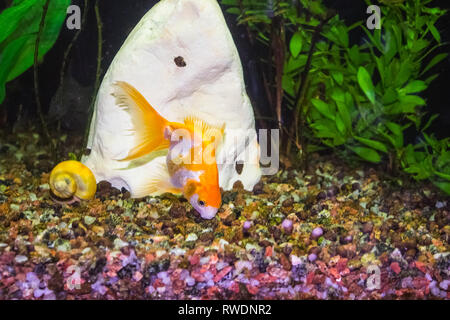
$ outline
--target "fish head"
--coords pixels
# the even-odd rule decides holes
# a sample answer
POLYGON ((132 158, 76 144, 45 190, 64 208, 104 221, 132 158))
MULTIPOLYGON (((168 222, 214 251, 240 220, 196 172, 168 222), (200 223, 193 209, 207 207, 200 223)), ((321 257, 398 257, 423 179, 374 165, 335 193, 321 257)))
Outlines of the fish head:
POLYGON ((221 205, 221 196, 220 189, 218 183, 207 183, 203 182, 203 178, 199 180, 201 181, 189 180, 186 185, 184 194, 190 203, 203 219, 213 219, 216 215, 221 205))

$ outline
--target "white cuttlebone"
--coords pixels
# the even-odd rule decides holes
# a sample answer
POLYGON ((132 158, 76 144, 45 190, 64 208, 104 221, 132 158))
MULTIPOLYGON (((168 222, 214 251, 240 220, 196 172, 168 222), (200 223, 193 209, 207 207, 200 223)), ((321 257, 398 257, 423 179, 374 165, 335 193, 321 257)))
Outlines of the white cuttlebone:
POLYGON ((186 116, 195 116, 202 119, 211 125, 221 127, 225 122, 225 141, 218 151, 217 160, 221 163, 227 160, 227 164, 218 164, 220 186, 225 190, 230 189, 235 181, 241 180, 246 189, 251 189, 259 181, 261 174, 259 163, 259 147, 256 136, 253 110, 245 90, 242 68, 238 53, 219 6, 216 0, 163 0, 154 6, 142 19, 130 34, 110 66, 103 80, 96 99, 94 116, 91 123, 88 146, 92 153, 82 161, 93 171, 97 181, 107 180, 115 187, 129 189, 132 196, 140 196, 134 191, 141 189, 156 173, 161 164, 165 165, 165 157, 157 157, 144 165, 124 170, 130 163, 116 161, 125 157, 135 144, 132 132, 132 124, 128 113, 115 105, 112 84, 117 81, 126 81, 136 88, 162 116, 171 121, 182 122, 186 116), (248 152, 250 162, 245 163, 241 175, 236 172, 234 161, 243 156, 246 137, 248 137, 248 152), (226 135, 235 129, 240 129, 254 134, 244 134, 237 145, 226 135), (179 56, 183 57, 187 65, 181 68, 175 64, 174 59, 179 56))

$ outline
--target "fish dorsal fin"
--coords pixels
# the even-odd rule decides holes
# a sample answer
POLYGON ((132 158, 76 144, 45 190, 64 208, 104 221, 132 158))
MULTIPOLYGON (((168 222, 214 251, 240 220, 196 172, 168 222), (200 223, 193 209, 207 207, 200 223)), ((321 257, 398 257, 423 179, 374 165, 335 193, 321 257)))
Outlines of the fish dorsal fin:
POLYGON ((225 128, 225 122, 222 127, 211 126, 203 120, 193 116, 189 116, 184 119, 184 123, 187 128, 192 131, 201 130, 202 134, 202 138, 203 142, 207 142, 212 140, 213 137, 215 140, 216 146, 223 140, 223 136, 225 128))
POLYGON ((135 88, 126 82, 119 81, 113 84, 114 91, 112 95, 116 98, 116 104, 127 111, 131 117, 134 132, 136 139, 136 146, 130 150, 126 158, 119 161, 130 161, 141 157, 152 152, 169 148, 169 141, 165 139, 164 131, 169 122, 160 115, 135 88))

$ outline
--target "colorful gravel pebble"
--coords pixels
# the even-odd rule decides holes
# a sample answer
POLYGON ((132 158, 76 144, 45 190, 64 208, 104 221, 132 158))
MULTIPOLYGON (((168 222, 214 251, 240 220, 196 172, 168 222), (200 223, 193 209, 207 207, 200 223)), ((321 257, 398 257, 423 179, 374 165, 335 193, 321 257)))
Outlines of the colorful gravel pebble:
MULTIPOLYGON (((414 185, 409 181, 395 181, 385 176, 383 168, 364 167, 355 170, 332 158, 315 156, 309 173, 292 168, 281 170, 276 176, 264 177, 252 192, 243 190, 237 183, 234 190, 223 192, 223 204, 216 219, 210 221, 202 220, 184 199, 169 194, 132 200, 127 190, 116 190, 106 182, 100 182, 95 200, 71 203, 57 203, 50 195, 48 183, 49 173, 55 162, 39 141, 39 135, 21 134, 9 135, 2 133, 0 144, 0 299, 324 299, 449 299, 450 268, 449 237, 450 200, 430 186, 414 185)), ((69 140, 59 152, 59 161, 63 160, 71 150, 69 140)))

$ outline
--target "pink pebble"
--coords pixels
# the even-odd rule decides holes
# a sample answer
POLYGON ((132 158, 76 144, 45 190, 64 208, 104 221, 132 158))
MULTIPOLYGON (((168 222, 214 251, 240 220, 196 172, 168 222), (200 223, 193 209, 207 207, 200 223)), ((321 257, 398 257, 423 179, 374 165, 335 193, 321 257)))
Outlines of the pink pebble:
POLYGON ((246 231, 251 228, 252 224, 253 224, 252 221, 247 221, 249 220, 245 221, 243 225, 243 229, 246 231))

